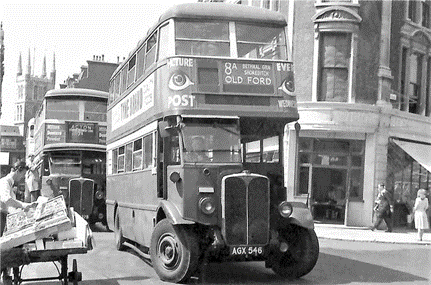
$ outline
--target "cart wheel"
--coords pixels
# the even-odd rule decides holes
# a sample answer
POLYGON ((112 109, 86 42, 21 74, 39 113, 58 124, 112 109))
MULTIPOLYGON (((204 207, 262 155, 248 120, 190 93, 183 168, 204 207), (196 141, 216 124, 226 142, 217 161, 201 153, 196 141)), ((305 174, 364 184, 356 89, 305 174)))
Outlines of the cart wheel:
POLYGON ((70 274, 68 276, 69 281, 73 282, 73 285, 77 285, 79 281, 82 281, 82 273, 77 271, 77 263, 76 259, 73 260, 72 271, 68 273, 70 274))

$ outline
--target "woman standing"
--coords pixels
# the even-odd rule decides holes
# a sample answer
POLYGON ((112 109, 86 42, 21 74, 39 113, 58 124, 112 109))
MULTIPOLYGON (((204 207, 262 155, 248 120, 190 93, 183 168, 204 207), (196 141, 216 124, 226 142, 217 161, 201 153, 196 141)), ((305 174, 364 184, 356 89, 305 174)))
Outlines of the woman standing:
POLYGON ((429 207, 428 200, 425 196, 426 196, 426 190, 422 189, 418 189, 417 196, 413 210, 414 213, 415 227, 418 231, 418 238, 421 242, 422 240, 423 234, 425 229, 429 229, 429 226, 428 219, 426 211, 429 207))

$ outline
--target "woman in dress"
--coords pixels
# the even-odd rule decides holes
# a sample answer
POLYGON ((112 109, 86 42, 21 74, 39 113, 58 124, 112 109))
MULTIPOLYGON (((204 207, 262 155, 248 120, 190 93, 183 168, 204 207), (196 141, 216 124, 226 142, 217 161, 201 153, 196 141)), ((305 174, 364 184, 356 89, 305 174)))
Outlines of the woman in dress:
POLYGON ((426 211, 429 207, 428 200, 426 197, 426 190, 422 189, 418 189, 417 196, 413 210, 414 213, 415 227, 418 231, 418 238, 421 242, 423 235, 425 229, 429 229, 429 225, 426 211))

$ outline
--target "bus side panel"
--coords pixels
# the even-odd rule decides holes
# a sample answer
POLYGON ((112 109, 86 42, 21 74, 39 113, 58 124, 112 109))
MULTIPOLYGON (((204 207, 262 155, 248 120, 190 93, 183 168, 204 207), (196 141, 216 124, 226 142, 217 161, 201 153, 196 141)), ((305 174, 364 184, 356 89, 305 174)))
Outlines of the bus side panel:
POLYGON ((151 236, 153 229, 153 219, 156 215, 157 203, 157 175, 152 173, 151 169, 146 170, 134 173, 133 183, 134 201, 138 209, 135 210, 133 221, 134 234, 136 239, 135 241, 145 246, 150 246, 151 236))
MULTIPOLYGON (((116 174, 118 175, 107 176, 107 200, 117 202, 119 206, 118 209, 119 213, 120 225, 122 229, 124 236, 128 238, 133 239, 133 232, 132 213, 130 205, 134 203, 134 194, 133 187, 131 187, 133 179, 130 175, 122 174, 116 174)), ((114 213, 111 204, 110 206, 109 214, 113 220, 114 213)), ((112 227, 113 230, 113 222, 112 221, 112 227)))

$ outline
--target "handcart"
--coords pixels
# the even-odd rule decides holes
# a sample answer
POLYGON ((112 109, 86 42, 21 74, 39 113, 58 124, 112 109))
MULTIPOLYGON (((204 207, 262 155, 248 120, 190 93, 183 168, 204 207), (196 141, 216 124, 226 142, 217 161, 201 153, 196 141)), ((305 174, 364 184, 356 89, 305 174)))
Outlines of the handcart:
POLYGON ((12 279, 10 284, 13 284, 17 285, 27 281, 36 281, 59 280, 61 281, 63 285, 67 284, 70 282, 75 285, 80 281, 82 281, 82 273, 77 270, 77 260, 73 258, 72 271, 68 272, 68 255, 73 254, 83 254, 87 253, 88 249, 84 247, 80 247, 78 248, 50 249, 44 250, 27 250, 24 248, 14 248, 6 252, 2 252, 2 270, 6 268, 12 268, 13 274, 12 279), (50 262, 52 261, 59 272, 58 276, 23 279, 21 275, 24 266, 33 263, 50 262), (60 267, 59 269, 55 262, 59 262, 60 267))
POLYGON ((69 281, 75 284, 82 280, 82 274, 77 269, 77 263, 76 259, 73 260, 72 271, 68 273, 68 255, 73 254, 84 254, 93 248, 94 242, 91 230, 87 222, 71 208, 66 208, 63 197, 59 196, 47 201, 36 208, 36 213, 39 209, 39 218, 20 212, 8 215, 7 220, 7 228, 11 231, 4 235, 0 239, 1 259, 1 270, 8 268, 12 268, 13 274, 12 280, 5 280, 5 285, 13 284, 17 285, 25 281, 34 281, 59 280, 64 284, 68 284, 69 281), (42 262, 53 262, 58 272, 58 276, 37 278, 23 279, 21 275, 24 266, 33 263, 40 263, 42 262), (16 232, 9 229, 17 229, 16 232), (57 262, 61 265, 59 269, 57 262))

